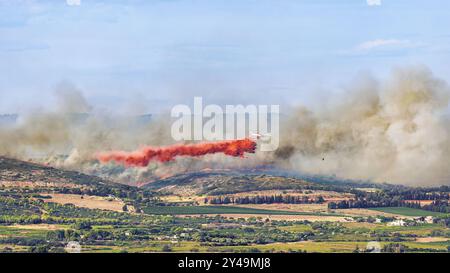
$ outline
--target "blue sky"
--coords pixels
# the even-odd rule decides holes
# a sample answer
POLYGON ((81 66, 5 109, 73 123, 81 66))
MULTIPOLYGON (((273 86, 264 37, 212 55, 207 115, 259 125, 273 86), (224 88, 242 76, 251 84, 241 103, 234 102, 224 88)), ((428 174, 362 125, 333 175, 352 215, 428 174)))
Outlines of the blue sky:
POLYGON ((135 0, 129 1, 107 0, 0 0, 0 113, 20 112, 33 107, 51 107, 56 86, 63 81, 75 84, 94 106, 120 111, 133 108, 143 112, 156 112, 175 103, 191 103, 194 95, 203 95, 207 103, 232 103, 309 104, 339 90, 360 73, 368 71, 378 77, 385 77, 393 67, 423 64, 427 66, 438 76, 450 81, 450 2, 443 0, 418 1, 410 0, 291 0, 135 0))

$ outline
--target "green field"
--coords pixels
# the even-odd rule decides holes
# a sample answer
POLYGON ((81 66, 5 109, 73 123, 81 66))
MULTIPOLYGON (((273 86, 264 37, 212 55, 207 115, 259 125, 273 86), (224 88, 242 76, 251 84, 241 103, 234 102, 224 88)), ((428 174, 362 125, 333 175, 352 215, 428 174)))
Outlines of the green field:
POLYGON ((445 214, 437 212, 428 211, 426 210, 418 209, 403 207, 384 207, 380 208, 370 208, 370 210, 373 210, 388 213, 397 214, 405 216, 415 216, 419 217, 424 216, 441 216, 445 215, 445 214))
POLYGON ((47 232, 47 230, 32 229, 21 229, 20 227, 10 226, 0 226, 0 237, 12 236, 21 237, 42 238, 44 238, 47 232))
POLYGON ((185 214, 261 214, 284 215, 314 215, 310 213, 295 212, 289 211, 271 210, 248 208, 228 206, 150 206, 143 209, 146 214, 185 214))
MULTIPOLYGON (((271 244, 260 245, 242 246, 238 246, 228 249, 232 251, 248 249, 258 249, 261 251, 266 251, 270 250, 277 251, 286 251, 288 252, 301 250, 313 253, 349 253, 354 252, 355 248, 364 249, 367 247, 368 241, 338 241, 316 242, 308 241, 306 242, 275 243, 271 244)), ((411 248, 422 249, 430 249, 436 251, 444 251, 448 248, 446 242, 436 243, 427 243, 405 242, 401 243, 406 246, 411 248)), ((393 242, 378 242, 382 248, 385 245, 392 243, 393 242)), ((226 246, 221 248, 227 248, 226 246)))

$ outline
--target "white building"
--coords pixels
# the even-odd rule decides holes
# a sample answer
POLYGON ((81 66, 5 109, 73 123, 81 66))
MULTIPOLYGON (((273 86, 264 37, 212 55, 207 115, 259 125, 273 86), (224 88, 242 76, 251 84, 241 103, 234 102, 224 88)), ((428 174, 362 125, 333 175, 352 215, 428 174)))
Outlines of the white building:
POLYGON ((397 220, 395 220, 391 222, 390 222, 386 225, 391 226, 405 226, 406 224, 406 222, 401 219, 397 220))

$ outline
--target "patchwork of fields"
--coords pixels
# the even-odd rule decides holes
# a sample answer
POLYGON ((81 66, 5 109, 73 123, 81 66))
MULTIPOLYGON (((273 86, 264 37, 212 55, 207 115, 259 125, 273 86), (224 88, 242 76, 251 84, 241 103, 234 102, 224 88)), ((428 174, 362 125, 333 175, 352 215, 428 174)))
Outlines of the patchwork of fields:
MULTIPOLYGON (((285 222, 273 223, 266 229, 259 231, 257 220, 245 221, 245 229, 235 222, 228 223, 223 219, 215 224, 215 228, 202 228, 193 222, 201 223, 208 219, 209 223, 214 218, 193 218, 184 220, 191 226, 177 235, 155 236, 144 239, 137 237, 133 239, 134 235, 128 235, 129 239, 124 241, 110 240, 98 241, 99 237, 92 241, 81 241, 82 252, 165 252, 169 251, 178 252, 311 252, 347 252, 364 251, 369 243, 375 239, 371 234, 375 232, 381 236, 380 247, 386 247, 395 243, 389 240, 394 233, 397 238, 401 238, 401 247, 420 252, 438 252, 447 251, 450 240, 448 228, 433 224, 411 227, 389 227, 383 224, 359 223, 355 222, 347 223, 311 223, 303 222, 291 223, 285 222), (250 243, 243 245, 224 245, 224 243, 201 243, 194 240, 190 236, 195 233, 192 229, 199 229, 203 233, 208 233, 211 239, 215 238, 247 238, 250 243), (250 234, 269 237, 276 234, 285 234, 284 242, 251 243, 252 240, 250 234), (299 235, 322 233, 327 230, 334 230, 334 235, 321 235, 315 239, 299 240, 294 238, 299 235), (447 237, 431 237, 438 233, 447 235, 447 237)), ((47 240, 49 235, 61 230, 67 232, 73 228, 71 225, 26 225, 0 226, 0 238, 16 237, 18 241, 23 240, 47 240)), ((104 234, 115 232, 127 234, 139 228, 141 233, 148 229, 143 227, 96 225, 92 230, 87 232, 86 236, 90 237, 94 234, 104 234)), ((0 243, 0 250, 6 250, 18 252, 29 251, 28 247, 18 244, 0 243)), ((170 228, 170 224, 165 224, 170 228)), ((161 226, 161 231, 165 229, 161 226)))

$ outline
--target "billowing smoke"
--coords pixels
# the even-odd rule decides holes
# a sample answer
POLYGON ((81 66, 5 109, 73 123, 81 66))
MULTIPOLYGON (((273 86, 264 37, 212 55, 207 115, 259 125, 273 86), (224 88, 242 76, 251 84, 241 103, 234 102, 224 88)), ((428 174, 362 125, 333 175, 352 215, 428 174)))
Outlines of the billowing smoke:
POLYGON ((118 163, 122 163, 126 166, 130 166, 147 167, 150 161, 169 162, 180 156, 197 157, 213 154, 220 153, 230 156, 237 157, 243 157, 245 153, 255 153, 256 147, 256 142, 247 138, 248 139, 226 141, 210 142, 191 144, 181 144, 164 147, 144 147, 136 151, 132 152, 117 151, 98 153, 97 158, 99 161, 104 163, 114 161, 118 163))
POLYGON ((50 110, 35 110, 21 114, 15 124, 0 124, 0 154, 25 160, 30 160, 68 169, 79 170, 87 173, 100 175, 121 182, 132 184, 137 181, 157 178, 152 167, 149 171, 123 170, 116 166, 104 166, 98 163, 94 156, 97 152, 107 150, 132 150, 141 145, 167 145, 173 143, 170 136, 170 128, 166 128, 170 122, 167 115, 156 116, 131 114, 118 114, 105 111, 99 111, 88 104, 81 91, 69 83, 61 83, 55 90, 57 108, 50 110))
POLYGON ((445 82, 434 77, 430 71, 422 67, 395 70, 388 81, 380 83, 369 77, 361 78, 334 103, 326 104, 314 111, 299 107, 284 124, 281 134, 282 143, 274 155, 278 163, 286 168, 314 174, 336 175, 340 177, 355 179, 368 179, 373 181, 422 185, 439 184, 450 184, 450 124, 448 116, 449 88, 445 82))
POLYGON ((417 185, 450 184, 450 132, 449 105, 450 91, 446 83, 432 75, 430 71, 422 67, 396 69, 387 81, 378 81, 368 76, 361 76, 338 96, 334 96, 317 108, 298 107, 290 113, 284 112, 281 118, 280 147, 274 152, 257 152, 244 160, 223 155, 224 152, 195 157, 175 156, 184 154, 170 152, 168 157, 157 155, 156 159, 137 164, 144 167, 129 168, 113 162, 106 164, 99 162, 95 156, 101 151, 132 151, 145 146, 157 147, 178 144, 173 142, 170 133, 170 115, 152 116, 148 121, 146 116, 120 115, 98 111, 89 106, 79 90, 67 83, 59 85, 57 89, 59 108, 53 111, 35 111, 22 116, 16 125, 0 126, 0 154, 44 162, 55 166, 78 170, 102 176, 128 184, 143 183, 182 172, 209 169, 257 168, 267 163, 278 168, 312 174, 335 175, 340 178, 361 179, 379 182, 400 183, 417 185))

